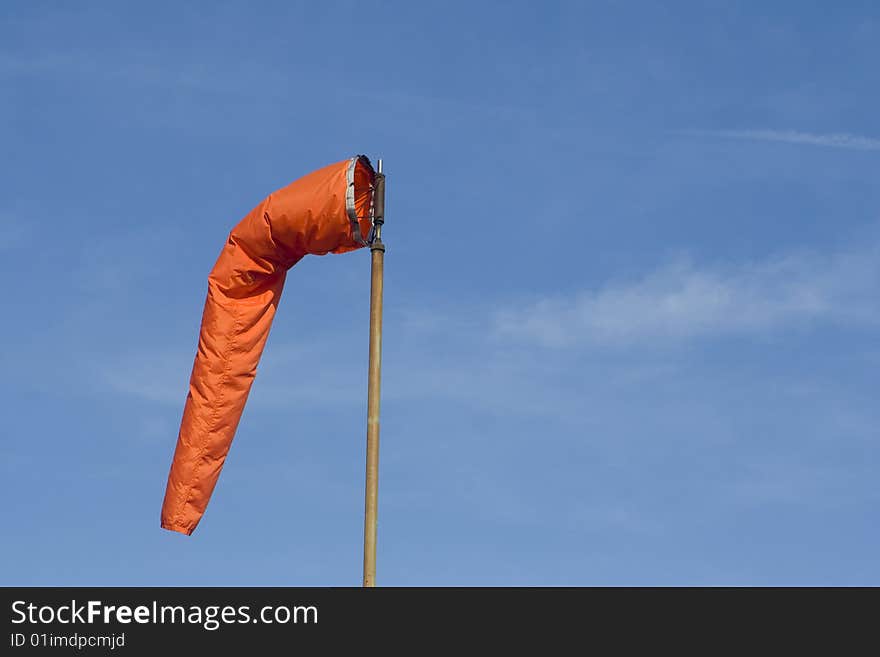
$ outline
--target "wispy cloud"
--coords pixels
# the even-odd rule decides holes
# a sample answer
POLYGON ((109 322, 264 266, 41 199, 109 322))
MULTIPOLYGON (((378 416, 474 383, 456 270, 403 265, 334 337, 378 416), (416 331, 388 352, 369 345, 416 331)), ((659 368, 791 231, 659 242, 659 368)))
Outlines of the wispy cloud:
POLYGON ((820 321, 858 322, 880 322, 880 307, 877 300, 880 289, 880 249, 875 248, 826 256, 815 254, 788 255, 762 262, 724 268, 700 267, 686 261, 677 261, 647 273, 634 281, 613 283, 567 295, 558 295, 536 300, 523 306, 500 310, 495 317, 495 332, 548 346, 566 346, 579 343, 629 343, 649 339, 679 339, 766 331, 820 321))
POLYGON ((182 406, 185 399, 194 350, 189 351, 162 349, 144 349, 140 351, 121 354, 114 357, 112 363, 100 368, 98 379, 102 388, 151 402, 157 402, 182 406))
MULTIPOLYGON (((493 310, 413 308, 388 314, 387 333, 393 337, 386 354, 387 383, 382 397, 390 403, 437 398, 491 410, 529 415, 551 415, 577 404, 587 383, 582 380, 576 390, 565 384, 571 351, 559 352, 561 362, 529 347, 658 346, 668 342, 730 336, 751 336, 818 325, 859 326, 880 324, 880 245, 870 241, 864 248, 828 254, 788 253, 762 261, 724 266, 706 266, 679 259, 627 280, 611 280, 594 288, 498 306, 493 310), (466 322, 450 318, 469 317, 466 322)), ((281 325, 267 351, 250 405, 278 408, 323 407, 358 409, 363 405, 364 362, 355 362, 338 346, 357 342, 357 332, 328 336, 289 334, 281 325)), ((109 390, 150 401, 181 406, 194 354, 190 340, 178 348, 139 349, 114 355, 112 364, 102 370, 101 380, 109 390)), ((676 375, 673 364, 647 359, 641 359, 602 373, 597 388, 622 390, 676 375)))
POLYGON ((843 133, 833 133, 821 134, 784 130, 750 129, 748 130, 693 130, 683 131, 683 134, 747 140, 780 142, 824 147, 874 151, 880 149, 880 139, 866 136, 843 133))

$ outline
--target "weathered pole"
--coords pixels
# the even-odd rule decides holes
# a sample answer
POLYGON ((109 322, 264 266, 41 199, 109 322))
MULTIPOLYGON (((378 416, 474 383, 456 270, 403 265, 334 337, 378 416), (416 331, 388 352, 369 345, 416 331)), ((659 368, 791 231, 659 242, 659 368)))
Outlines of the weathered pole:
POLYGON ((384 220, 385 178, 382 168, 382 160, 378 158, 373 197, 373 234, 370 242, 371 256, 371 286, 368 385, 368 404, 365 493, 364 555, 363 587, 375 587, 378 490, 380 394, 384 259, 385 247, 381 238, 381 231, 384 220))

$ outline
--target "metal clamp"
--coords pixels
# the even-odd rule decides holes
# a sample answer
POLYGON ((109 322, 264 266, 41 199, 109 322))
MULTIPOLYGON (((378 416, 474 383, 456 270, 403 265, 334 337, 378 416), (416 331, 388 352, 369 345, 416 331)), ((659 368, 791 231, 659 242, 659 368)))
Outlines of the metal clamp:
POLYGON ((381 230, 384 223, 385 193, 385 176, 383 170, 383 161, 380 157, 377 161, 377 165, 373 187, 373 201, 371 211, 371 220, 372 226, 368 240, 371 250, 376 249, 385 249, 381 239, 381 230))

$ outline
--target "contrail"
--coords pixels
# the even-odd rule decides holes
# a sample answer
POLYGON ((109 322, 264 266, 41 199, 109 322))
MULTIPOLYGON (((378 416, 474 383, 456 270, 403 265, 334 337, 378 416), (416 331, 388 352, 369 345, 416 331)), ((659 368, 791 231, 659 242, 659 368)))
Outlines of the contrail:
POLYGON ((869 151, 880 150, 880 139, 859 135, 843 133, 819 134, 793 131, 767 130, 756 130, 688 130, 681 133, 698 136, 709 136, 736 139, 779 142, 827 147, 869 151))

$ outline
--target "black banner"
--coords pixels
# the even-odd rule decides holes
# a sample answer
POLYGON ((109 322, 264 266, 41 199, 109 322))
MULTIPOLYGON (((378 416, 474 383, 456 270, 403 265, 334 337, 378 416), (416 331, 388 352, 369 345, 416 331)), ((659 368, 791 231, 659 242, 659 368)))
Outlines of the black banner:
POLYGON ((295 588, 7 588, 3 590, 6 625, 3 654, 197 654, 264 651, 290 652, 306 649, 350 649, 358 644, 370 653, 394 646, 416 654, 442 646, 464 650, 475 645, 541 646, 550 650, 603 645, 615 647, 698 645, 702 646, 783 647, 806 640, 813 647, 829 641, 836 647, 865 635, 870 645, 876 643, 877 590, 839 589, 682 589, 473 588, 347 589, 295 588))

